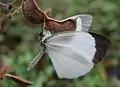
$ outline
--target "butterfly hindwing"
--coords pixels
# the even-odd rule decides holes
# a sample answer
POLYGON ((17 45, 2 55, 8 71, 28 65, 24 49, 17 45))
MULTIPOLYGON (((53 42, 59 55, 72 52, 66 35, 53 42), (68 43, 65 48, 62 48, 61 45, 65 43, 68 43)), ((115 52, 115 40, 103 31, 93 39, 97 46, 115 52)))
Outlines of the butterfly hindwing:
POLYGON ((51 60, 56 71, 59 78, 68 78, 69 79, 78 77, 83 75, 89 72, 93 67, 93 63, 89 62, 83 63, 72 58, 69 58, 71 57, 63 54, 64 53, 59 53, 62 51, 58 51, 61 49, 56 50, 53 48, 52 50, 51 48, 49 49, 48 47, 47 52, 48 50, 48 54, 51 60))

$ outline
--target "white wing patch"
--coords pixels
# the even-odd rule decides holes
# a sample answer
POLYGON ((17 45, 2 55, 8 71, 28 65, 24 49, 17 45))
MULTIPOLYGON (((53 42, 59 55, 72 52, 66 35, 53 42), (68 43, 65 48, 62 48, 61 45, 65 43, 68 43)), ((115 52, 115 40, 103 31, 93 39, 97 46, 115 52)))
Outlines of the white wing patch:
POLYGON ((68 32, 70 33, 65 33, 57 34, 47 39, 47 42, 45 43, 46 47, 46 51, 50 57, 53 64, 57 73, 60 78, 74 78, 85 74, 91 70, 94 64, 93 64, 92 60, 94 57, 94 55, 96 51, 95 45, 95 41, 93 37, 89 33, 83 32, 68 32))
MULTIPOLYGON (((84 14, 80 14, 82 15, 77 15, 70 17, 67 18, 63 20, 62 21, 70 19, 75 19, 80 18, 82 22, 82 29, 79 30, 80 31, 88 31, 90 28, 92 23, 92 19, 93 19, 92 15, 84 14)), ((80 26, 81 22, 79 22, 77 23, 76 24, 77 27, 77 24, 79 24, 80 26)), ((78 30, 77 30, 77 31, 78 31, 78 30)))
POLYGON ((82 21, 80 17, 79 16, 76 20, 76 31, 82 31, 83 27, 82 26, 82 21))
POLYGON ((93 67, 93 63, 89 62, 85 63, 83 63, 77 60, 73 59, 74 57, 76 56, 72 56, 73 58, 70 58, 70 57, 66 55, 66 56, 63 54, 59 52, 61 51, 57 51, 53 49, 48 49, 50 48, 46 49, 49 51, 47 51, 53 64, 59 78, 68 78, 69 79, 78 77, 83 75, 89 72, 93 67))

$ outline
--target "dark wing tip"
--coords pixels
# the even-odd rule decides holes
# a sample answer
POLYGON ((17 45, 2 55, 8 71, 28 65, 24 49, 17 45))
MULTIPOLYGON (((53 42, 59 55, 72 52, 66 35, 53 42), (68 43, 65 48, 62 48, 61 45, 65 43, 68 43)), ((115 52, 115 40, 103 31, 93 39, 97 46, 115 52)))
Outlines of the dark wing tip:
POLYGON ((106 53, 111 44, 111 40, 110 40, 104 36, 94 33, 90 33, 95 39, 96 44, 96 48, 97 50, 94 57, 93 62, 96 64, 102 60, 106 53))

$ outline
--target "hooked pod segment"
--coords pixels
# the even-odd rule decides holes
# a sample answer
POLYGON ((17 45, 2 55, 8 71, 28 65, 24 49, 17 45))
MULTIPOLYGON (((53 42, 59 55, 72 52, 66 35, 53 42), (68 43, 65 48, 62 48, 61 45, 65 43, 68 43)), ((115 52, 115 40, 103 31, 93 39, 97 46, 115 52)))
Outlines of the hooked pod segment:
POLYGON ((22 4, 22 10, 25 17, 28 21, 34 24, 42 24, 43 29, 48 30, 53 33, 65 31, 75 31, 77 26, 77 21, 76 21, 78 17, 80 17, 82 21, 82 23, 85 24, 81 27, 83 27, 83 29, 87 27, 87 31, 88 29, 91 25, 92 21, 92 17, 93 16, 84 14, 78 15, 76 15, 65 19, 60 21, 52 18, 48 17, 45 12, 42 11, 37 5, 35 0, 25 0, 22 4))
POLYGON ((45 22, 45 23, 43 27, 44 29, 48 30, 53 33, 65 31, 75 31, 76 25, 76 20, 68 19, 69 20, 60 21, 50 18, 48 18, 45 22))
POLYGON ((46 15, 41 9, 39 9, 35 1, 36 0, 24 0, 22 4, 22 11, 24 15, 27 20, 34 24, 43 24, 47 16, 46 15))

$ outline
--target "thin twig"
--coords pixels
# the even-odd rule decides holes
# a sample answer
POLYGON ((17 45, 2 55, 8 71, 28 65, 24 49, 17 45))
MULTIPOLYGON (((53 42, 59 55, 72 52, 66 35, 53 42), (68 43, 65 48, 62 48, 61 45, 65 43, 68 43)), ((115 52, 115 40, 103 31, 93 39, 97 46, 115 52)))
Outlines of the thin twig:
POLYGON ((30 81, 24 79, 18 76, 10 74, 4 74, 6 78, 7 77, 10 78, 15 81, 21 83, 28 85, 32 85, 33 83, 30 81))

